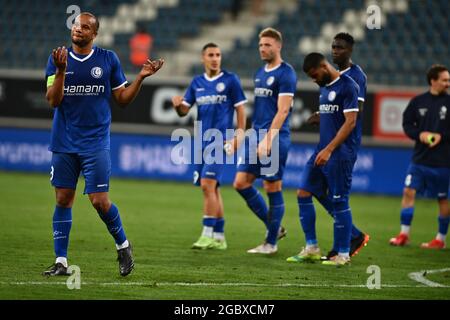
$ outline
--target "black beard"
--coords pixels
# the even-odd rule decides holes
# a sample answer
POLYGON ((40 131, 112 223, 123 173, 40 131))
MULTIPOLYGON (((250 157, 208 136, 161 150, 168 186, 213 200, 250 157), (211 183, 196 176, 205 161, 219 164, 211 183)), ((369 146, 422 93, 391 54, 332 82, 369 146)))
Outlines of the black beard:
POLYGON ((331 82, 331 75, 329 74, 324 74, 324 75, 321 81, 317 81, 316 83, 321 87, 323 87, 329 83, 331 82))
POLYGON ((343 64, 344 60, 345 61, 344 59, 336 58, 334 60, 333 58, 333 63, 339 66, 339 65, 343 64))
POLYGON ((72 37, 72 43, 76 45, 81 48, 83 48, 88 45, 89 41, 85 40, 74 40, 72 37))

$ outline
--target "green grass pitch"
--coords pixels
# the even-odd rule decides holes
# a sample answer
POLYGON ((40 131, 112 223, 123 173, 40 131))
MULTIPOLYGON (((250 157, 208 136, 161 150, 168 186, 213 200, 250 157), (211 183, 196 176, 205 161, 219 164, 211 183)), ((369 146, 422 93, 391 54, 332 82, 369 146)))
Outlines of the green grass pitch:
MULTIPOLYGON (((200 189, 189 184, 112 178, 110 196, 120 210, 127 236, 133 242, 136 267, 133 273, 125 278, 119 277, 114 242, 86 196, 81 195, 85 182, 80 180, 73 212, 73 221, 69 250, 69 263, 81 268, 81 290, 69 290, 65 284, 66 278, 45 278, 40 273, 53 262, 52 219, 54 204, 54 191, 50 185, 48 175, 40 174, 0 172, 0 240, 2 251, 0 262, 0 299, 251 299, 450 299, 450 272, 428 274, 424 278, 440 283, 443 287, 428 287, 409 278, 408 273, 450 268, 450 250, 428 251, 418 248, 421 242, 429 241, 437 233, 437 205, 435 201, 419 199, 417 203, 412 229, 412 242, 409 247, 397 248, 388 245, 388 239, 399 231, 400 198, 396 197, 353 195, 351 200, 354 222, 372 237, 369 243, 353 260, 351 265, 341 268, 310 264, 287 263, 285 259, 299 251, 304 242, 298 218, 295 190, 284 190, 286 208, 283 224, 288 229, 288 236, 279 243, 279 251, 274 257, 247 255, 246 250, 261 243, 264 236, 263 226, 249 210, 238 194, 231 187, 222 187, 222 193, 225 205, 226 235, 229 247, 226 251, 196 251, 189 248, 201 232, 202 198, 200 189), (379 266, 381 271, 381 289, 368 289, 366 285, 368 277, 367 268, 372 265, 379 266)), ((332 239, 332 219, 317 205, 317 233, 322 250, 326 253, 330 247, 332 239)))

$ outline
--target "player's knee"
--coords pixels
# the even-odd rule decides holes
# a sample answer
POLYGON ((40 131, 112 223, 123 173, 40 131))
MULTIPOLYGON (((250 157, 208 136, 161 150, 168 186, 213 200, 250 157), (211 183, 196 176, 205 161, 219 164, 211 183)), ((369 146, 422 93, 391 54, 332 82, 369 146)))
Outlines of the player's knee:
POLYGON ((56 202, 59 207, 68 208, 72 207, 72 206, 74 199, 74 192, 66 191, 60 191, 56 193, 56 202))
POLYGON ((333 201, 333 212, 336 213, 343 212, 350 209, 350 207, 348 199, 343 198, 345 199, 340 199, 337 201, 333 201))
POLYGON ((92 206, 96 209, 97 212, 102 213, 106 213, 108 212, 111 205, 110 201, 101 197, 92 197, 91 200, 90 198, 92 206))
POLYGON ((403 205, 410 206, 414 204, 415 194, 415 190, 410 188, 404 188, 403 193, 403 205))
POLYGON ((208 195, 215 194, 216 190, 216 188, 217 184, 209 183, 203 183, 202 181, 201 186, 202 192, 206 195, 208 195))
POLYGON ((251 184, 244 180, 240 179, 235 179, 233 183, 233 185, 234 189, 239 190, 245 189, 251 186, 251 184))
POLYGON ((312 195, 311 193, 307 191, 302 189, 298 189, 297 192, 297 197, 304 198, 313 196, 312 195))
POLYGON ((276 181, 270 182, 268 181, 264 181, 263 184, 264 189, 266 193, 272 193, 282 191, 282 186, 281 181, 276 181))

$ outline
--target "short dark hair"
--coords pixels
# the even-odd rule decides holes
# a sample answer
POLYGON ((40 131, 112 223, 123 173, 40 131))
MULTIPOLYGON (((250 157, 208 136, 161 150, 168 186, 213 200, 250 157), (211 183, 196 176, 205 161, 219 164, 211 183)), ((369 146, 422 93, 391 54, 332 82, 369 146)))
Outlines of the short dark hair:
POLYGON ((204 53, 206 49, 211 48, 219 48, 219 47, 216 43, 210 42, 206 44, 205 44, 202 49, 202 53, 204 53))
POLYGON ((438 64, 433 64, 429 69, 427 73, 427 81, 430 86, 431 84, 431 80, 436 80, 439 78, 439 74, 444 71, 448 71, 448 70, 444 65, 438 64))
POLYGON ((353 36, 348 33, 343 32, 339 32, 341 33, 336 34, 334 38, 335 39, 339 39, 344 41, 351 47, 353 47, 355 41, 354 40, 353 36))
POLYGON ((95 31, 98 32, 100 25, 98 18, 93 14, 89 12, 82 12, 81 11, 80 16, 82 15, 86 15, 91 17, 95 19, 95 31))
POLYGON ((312 69, 318 68, 320 66, 321 62, 325 60, 325 56, 323 54, 315 52, 311 53, 309 53, 304 59, 303 66, 303 70, 306 74, 307 73, 312 69))

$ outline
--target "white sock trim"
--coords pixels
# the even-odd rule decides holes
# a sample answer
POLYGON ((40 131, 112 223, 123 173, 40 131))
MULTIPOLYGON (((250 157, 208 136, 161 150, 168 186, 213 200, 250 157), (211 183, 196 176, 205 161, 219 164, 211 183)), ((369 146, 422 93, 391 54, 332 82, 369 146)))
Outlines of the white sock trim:
POLYGON ((213 227, 204 226, 203 228, 202 235, 203 236, 211 238, 213 238, 213 227))
POLYGON ((57 257, 55 262, 55 264, 58 263, 64 264, 62 265, 67 268, 68 266, 67 258, 65 257, 57 257))
POLYGON ((410 231, 410 226, 406 225, 401 225, 401 230, 400 232, 404 234, 409 235, 410 231))
POLYGON ((129 245, 129 244, 128 240, 125 240, 121 245, 117 245, 116 243, 116 246, 117 250, 123 249, 128 247, 129 245))
POLYGON ((220 241, 224 241, 225 239, 224 233, 213 232, 213 238, 220 241))
POLYGON ((445 242, 446 238, 446 235, 439 233, 436 235, 436 239, 441 241, 445 242))

